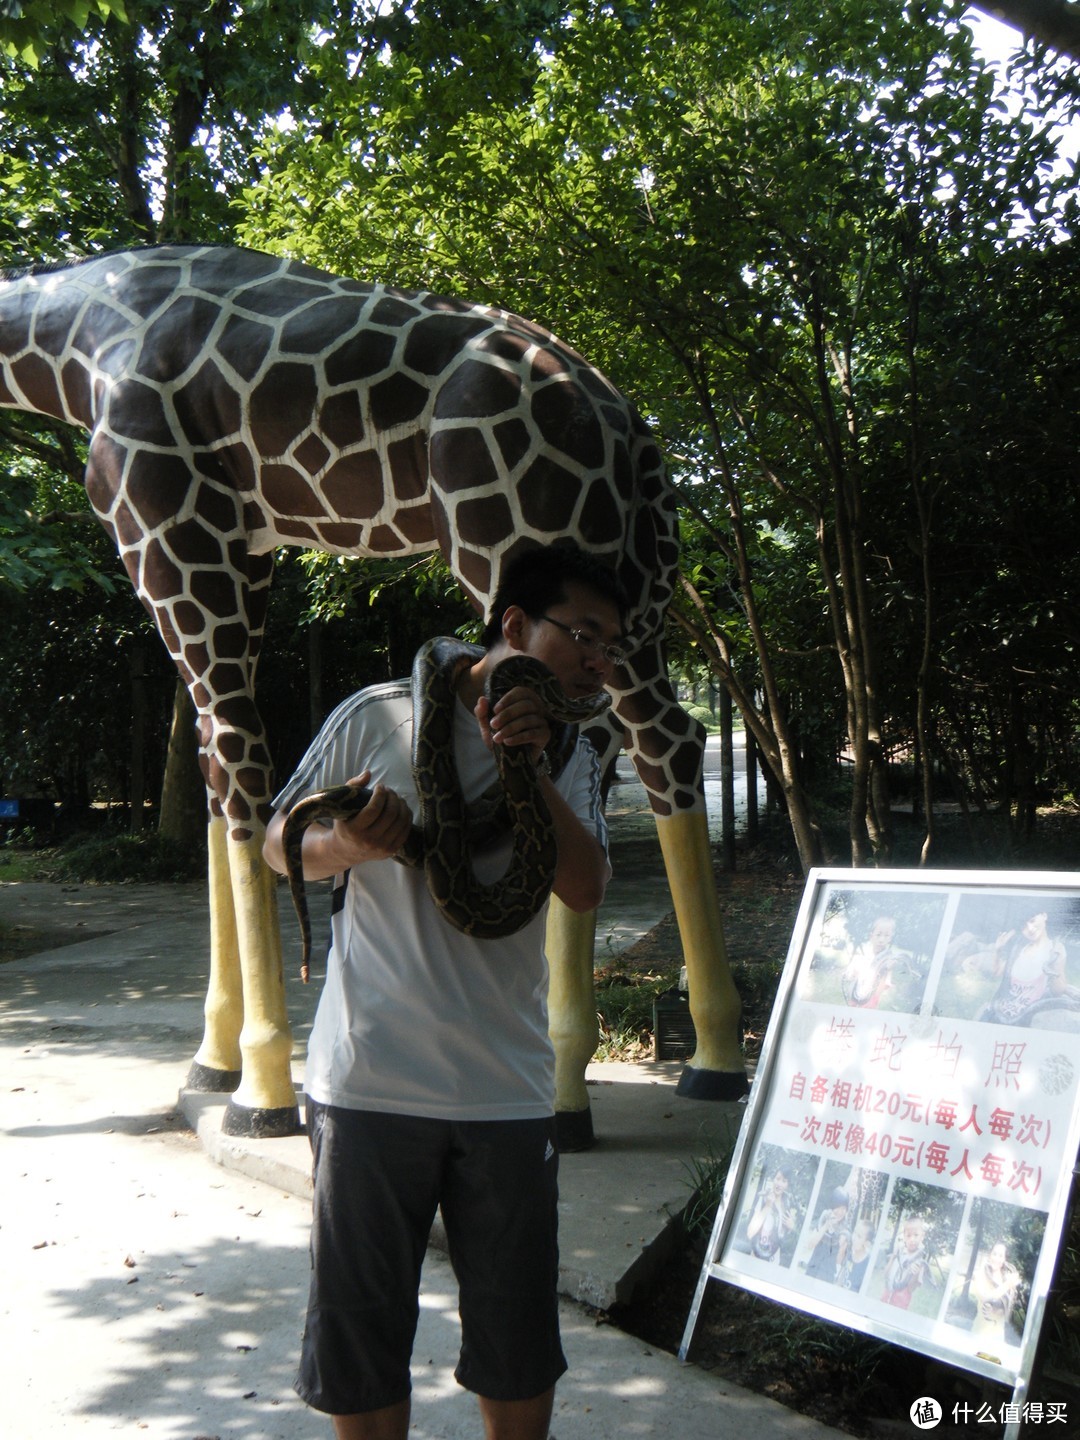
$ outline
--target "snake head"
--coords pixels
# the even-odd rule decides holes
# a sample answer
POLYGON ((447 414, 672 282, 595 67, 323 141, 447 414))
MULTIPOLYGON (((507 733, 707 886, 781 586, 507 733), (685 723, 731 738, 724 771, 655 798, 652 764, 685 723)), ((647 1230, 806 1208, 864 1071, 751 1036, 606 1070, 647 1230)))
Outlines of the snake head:
POLYGON ((566 724, 578 724, 595 718, 611 704, 611 696, 606 690, 578 698, 569 697, 559 684, 553 672, 540 660, 528 655, 514 655, 502 661, 492 669, 485 688, 485 693, 492 706, 513 687, 522 686, 532 689, 539 695, 549 716, 566 724))

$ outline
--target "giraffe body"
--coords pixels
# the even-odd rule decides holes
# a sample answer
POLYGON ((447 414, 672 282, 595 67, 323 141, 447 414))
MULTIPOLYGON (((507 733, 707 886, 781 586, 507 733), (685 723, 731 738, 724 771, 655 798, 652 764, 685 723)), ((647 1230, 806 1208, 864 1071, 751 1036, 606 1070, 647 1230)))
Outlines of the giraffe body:
POLYGON ((211 1015, 236 1006, 208 1000, 207 1036, 194 1069, 204 1079, 243 1072, 235 1108, 286 1126, 293 1107, 279 942, 266 911, 272 898, 258 855, 272 791, 269 754, 254 698, 254 677, 275 548, 289 544, 349 555, 405 555, 439 548, 477 610, 485 608, 505 563, 522 547, 569 537, 615 564, 631 598, 631 660, 612 685, 614 724, 598 737, 609 755, 624 740, 659 818, 704 816, 701 730, 678 707, 667 679, 661 631, 679 557, 676 507, 657 446, 635 409, 596 369, 540 327, 502 310, 330 276, 299 263, 223 246, 165 246, 119 253, 0 280, 0 404, 52 416, 90 431, 86 489, 195 701, 211 815, 211 856, 229 875, 212 875, 212 908, 231 908, 213 927, 211 997, 222 981, 215 972, 239 967, 244 977, 244 1028, 238 1044, 215 1034, 211 1015))

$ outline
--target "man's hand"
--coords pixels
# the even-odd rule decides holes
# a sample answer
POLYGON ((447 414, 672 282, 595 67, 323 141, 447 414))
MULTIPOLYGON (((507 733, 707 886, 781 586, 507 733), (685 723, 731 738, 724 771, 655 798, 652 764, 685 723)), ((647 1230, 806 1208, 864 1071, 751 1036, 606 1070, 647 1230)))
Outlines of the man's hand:
POLYGON ((505 693, 492 710, 486 695, 480 698, 474 710, 485 744, 490 748, 497 744, 528 747, 532 761, 536 762, 552 737, 551 722, 540 698, 534 690, 526 686, 516 686, 505 693))
MULTIPOLYGON (((392 857, 403 847, 412 825, 412 814, 405 800, 394 791, 378 783, 373 789, 369 803, 356 815, 348 819, 336 818, 331 826, 316 823, 308 827, 303 836, 303 867, 305 879, 314 881, 342 873, 356 865, 392 857)), ((285 861, 281 838, 286 816, 281 811, 269 823, 263 854, 272 868, 279 873, 285 874, 285 861)), ((354 787, 367 786, 371 771, 365 771, 346 782, 354 787)))
MULTIPOLYGON (((412 815, 406 802, 394 791, 376 783, 367 805, 352 818, 336 818, 331 828, 335 853, 347 861, 338 869, 346 869, 356 864, 393 857, 405 843, 412 825, 412 815)), ((368 784, 371 771, 365 771, 345 783, 359 788, 368 784)))

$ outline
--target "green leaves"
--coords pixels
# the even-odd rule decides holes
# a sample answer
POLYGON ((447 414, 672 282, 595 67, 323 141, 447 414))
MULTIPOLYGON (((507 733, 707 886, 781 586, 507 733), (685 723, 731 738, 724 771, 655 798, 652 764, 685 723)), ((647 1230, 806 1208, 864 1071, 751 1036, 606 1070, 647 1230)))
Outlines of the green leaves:
POLYGON ((78 31, 85 31, 93 15, 107 21, 111 17, 125 24, 128 18, 124 0, 0 0, 0 51, 35 69, 40 65, 50 34, 61 27, 63 20, 78 31))
MULTIPOLYGON (((126 1, 126 28, 108 6, 86 9, 87 39, 55 7, 25 6, 42 38, 35 70, 7 59, 0 127, 0 245, 30 259, 160 236, 232 237, 350 274, 465 295, 516 310, 556 329, 634 397, 662 438, 686 501, 687 571, 732 659, 768 697, 774 727, 802 705, 827 751, 841 730, 871 753, 871 733, 909 731, 917 682, 989 694, 1027 646, 1057 686, 1075 633, 1075 561, 1064 552, 1076 435, 1075 169, 1056 161, 1055 133, 1080 104, 1075 72, 1027 60, 1023 103, 1005 95, 975 57, 959 2, 901 7, 883 0, 736 6, 725 0, 480 0, 381 5, 330 0, 126 1)), ((357 582, 347 564, 311 560, 312 610, 320 618, 405 597, 426 571, 357 582)))

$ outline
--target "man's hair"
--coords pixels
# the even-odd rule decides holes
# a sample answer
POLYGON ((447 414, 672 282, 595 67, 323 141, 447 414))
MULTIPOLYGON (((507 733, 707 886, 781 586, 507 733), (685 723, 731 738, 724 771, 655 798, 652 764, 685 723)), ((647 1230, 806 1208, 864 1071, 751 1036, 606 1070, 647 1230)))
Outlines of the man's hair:
POLYGON ((608 600, 618 609, 621 624, 625 622, 629 601, 625 588, 615 572, 605 562, 583 550, 573 542, 563 542, 552 545, 532 548, 521 553, 511 561, 501 575, 481 638, 484 649, 490 649, 501 639, 503 618, 508 607, 517 605, 532 619, 540 618, 549 608, 565 601, 567 583, 580 583, 608 600))

